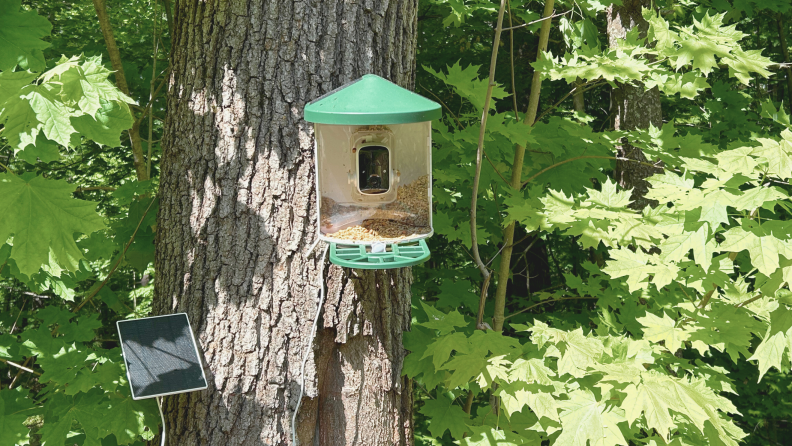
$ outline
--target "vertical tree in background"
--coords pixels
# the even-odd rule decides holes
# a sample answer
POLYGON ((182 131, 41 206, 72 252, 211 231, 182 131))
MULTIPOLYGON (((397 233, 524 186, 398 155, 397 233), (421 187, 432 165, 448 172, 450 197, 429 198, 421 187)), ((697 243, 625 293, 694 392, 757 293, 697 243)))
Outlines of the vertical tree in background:
MULTIPOLYGON (((170 445, 291 445, 290 420, 299 395, 301 358, 312 341, 310 332, 319 296, 320 250, 309 252, 317 234, 312 127, 302 119, 303 104, 364 74, 375 73, 411 89, 415 80, 416 0, 381 2, 206 1, 182 0, 174 5, 174 32, 168 114, 164 131, 156 262, 155 312, 188 312, 203 352, 210 389, 164 399, 170 445)), ((306 395, 297 421, 300 445, 407 445, 412 441, 412 395, 408 380, 400 376, 403 357, 402 332, 410 326, 410 269, 369 272, 327 268, 327 298, 317 340, 306 367, 306 395)))
MULTIPOLYGON (((619 83, 617 88, 612 90, 611 99, 611 111, 614 117, 614 130, 648 129, 650 124, 658 128, 662 126, 662 112, 660 98, 660 92, 657 87, 647 90, 641 82, 619 83)), ((652 8, 652 0, 624 0, 621 6, 609 5, 607 16, 607 31, 610 48, 617 48, 620 40, 624 39, 627 33, 637 27, 641 38, 646 36, 649 25, 642 15, 642 8, 652 8)), ((632 189, 633 208, 640 209, 644 207, 650 202, 643 198, 650 184, 644 179, 659 171, 644 164, 628 161, 617 161, 616 178, 621 187, 632 189)), ((640 149, 628 144, 624 144, 618 148, 618 157, 645 162, 646 158, 640 149)))

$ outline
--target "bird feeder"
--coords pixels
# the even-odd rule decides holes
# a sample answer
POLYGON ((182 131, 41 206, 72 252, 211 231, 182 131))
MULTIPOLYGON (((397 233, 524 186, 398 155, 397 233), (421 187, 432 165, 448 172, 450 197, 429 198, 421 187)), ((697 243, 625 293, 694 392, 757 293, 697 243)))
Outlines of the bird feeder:
POLYGON ((330 258, 333 263, 346 267, 370 269, 396 268, 418 264, 430 257, 424 240, 433 234, 431 199, 431 121, 441 117, 440 105, 375 75, 370 74, 343 86, 307 104, 304 110, 304 119, 315 124, 315 153, 319 227, 319 238, 330 243, 330 258))

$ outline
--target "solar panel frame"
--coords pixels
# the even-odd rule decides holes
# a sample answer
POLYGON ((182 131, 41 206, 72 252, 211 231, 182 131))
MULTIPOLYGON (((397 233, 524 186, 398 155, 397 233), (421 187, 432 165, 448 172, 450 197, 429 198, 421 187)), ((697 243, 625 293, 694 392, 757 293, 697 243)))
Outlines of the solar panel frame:
POLYGON ((121 320, 116 322, 123 357, 126 370, 126 374, 133 400, 140 400, 201 390, 208 388, 208 383, 198 347, 189 319, 186 313, 177 313, 173 314, 154 316, 144 318, 121 320), (121 327, 121 323, 132 323, 139 321, 161 318, 175 317, 173 316, 183 316, 186 322, 189 333, 189 337, 195 354, 195 358, 201 372, 201 379, 205 385, 198 387, 194 387, 159 393, 136 396, 134 382, 129 370, 129 363, 126 350, 124 346, 124 338, 122 334, 121 327))

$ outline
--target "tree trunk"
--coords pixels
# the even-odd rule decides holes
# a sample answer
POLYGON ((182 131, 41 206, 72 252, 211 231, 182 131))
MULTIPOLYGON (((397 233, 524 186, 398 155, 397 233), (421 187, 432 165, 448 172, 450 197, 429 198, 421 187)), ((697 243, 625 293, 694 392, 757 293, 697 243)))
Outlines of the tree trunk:
POLYGON ((789 52, 786 40, 786 34, 785 30, 786 24, 783 15, 779 13, 777 16, 777 22, 779 33, 780 44, 784 58, 784 62, 788 65, 786 67, 787 87, 787 91, 789 99, 788 104, 791 113, 792 111, 792 68, 789 67, 790 59, 789 52))
MULTIPOLYGON (((612 90, 610 107, 615 108, 614 121, 614 129, 619 130, 647 129, 651 124, 658 128, 662 126, 662 115, 660 93, 656 87, 647 91, 642 84, 619 84, 617 88, 612 90)), ((627 32, 638 26, 641 37, 645 37, 648 29, 648 24, 642 17, 642 8, 652 8, 652 0, 624 0, 622 6, 609 5, 607 17, 607 29, 610 48, 617 48, 619 39, 624 39, 627 32)), ((645 199, 649 184, 645 179, 659 170, 636 162, 626 161, 617 161, 616 178, 621 186, 633 190, 631 208, 641 209, 648 205, 657 205, 651 200, 645 199)), ((646 158, 641 150, 628 144, 618 147, 618 157, 647 162, 646 158)))
POLYGON ((291 445, 290 423, 300 390, 300 364, 307 347, 312 346, 306 367, 305 394, 298 416, 298 437, 300 445, 412 445, 412 393, 409 380, 400 376, 403 358, 402 334, 410 324, 411 269, 372 271, 350 270, 320 264, 321 249, 308 253, 317 233, 312 126, 301 118, 304 103, 367 73, 375 73, 409 89, 414 85, 417 0, 347 2, 343 0, 312 2, 236 0, 178 0, 174 6, 174 30, 168 112, 164 129, 156 258, 155 313, 186 312, 197 335, 209 382, 209 389, 164 398, 169 446, 291 445), (320 267, 325 271, 327 295, 316 341, 309 337, 318 302, 320 267))

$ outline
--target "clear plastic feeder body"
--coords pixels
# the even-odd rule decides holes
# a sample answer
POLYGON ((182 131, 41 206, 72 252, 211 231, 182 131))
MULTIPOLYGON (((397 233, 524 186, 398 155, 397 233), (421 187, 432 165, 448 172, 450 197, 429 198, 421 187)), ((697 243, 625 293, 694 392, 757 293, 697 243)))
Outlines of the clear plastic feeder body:
POLYGON ((315 124, 317 172, 317 187, 320 203, 319 209, 320 237, 326 241, 345 244, 370 244, 374 242, 394 243, 422 239, 432 236, 431 182, 431 121, 413 123, 384 125, 347 125, 315 124))

